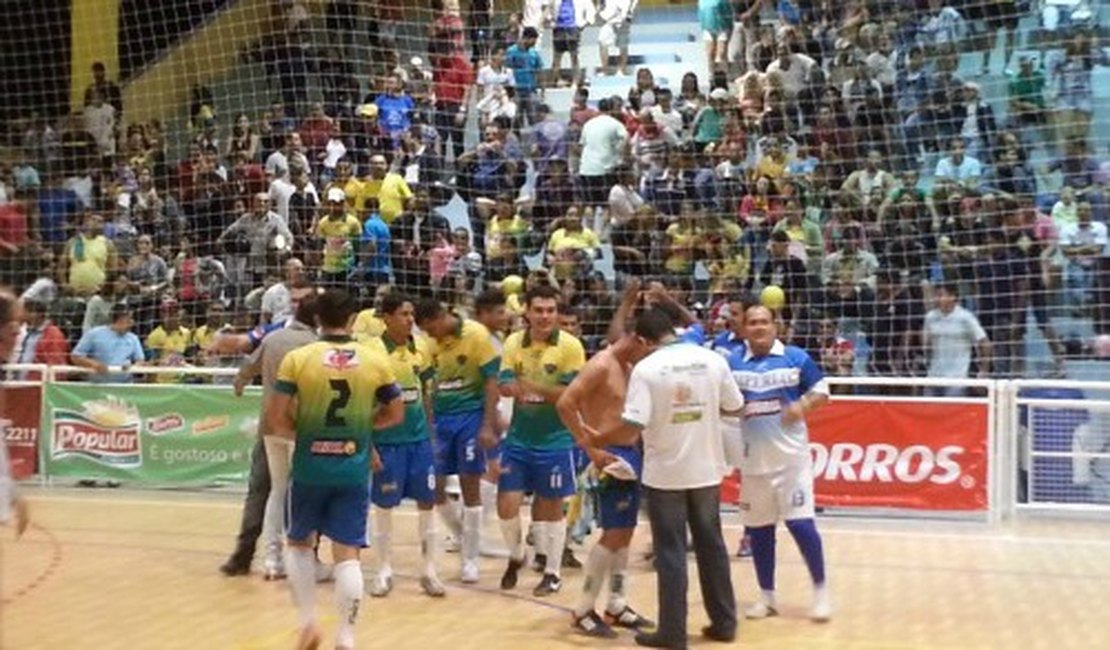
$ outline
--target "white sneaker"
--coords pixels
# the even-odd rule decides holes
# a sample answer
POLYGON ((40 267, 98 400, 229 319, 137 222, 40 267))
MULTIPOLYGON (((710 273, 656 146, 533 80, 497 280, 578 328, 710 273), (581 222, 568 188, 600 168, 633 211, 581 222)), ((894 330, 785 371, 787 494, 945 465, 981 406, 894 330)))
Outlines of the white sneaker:
POLYGON ((479 582, 479 569, 477 563, 470 561, 462 563, 461 576, 461 582, 468 584, 473 584, 479 582))
POLYGON ((763 600, 759 600, 748 608, 745 612, 746 619, 762 619, 779 615, 776 609, 773 604, 763 600))
POLYGON ((810 613, 811 620, 815 622, 822 623, 830 621, 832 614, 832 609, 831 600, 826 589, 817 589, 814 595, 814 601, 810 613))
POLYGON ((264 579, 268 581, 285 579, 286 575, 283 562, 282 547, 281 543, 268 543, 266 549, 265 557, 263 561, 264 579))
POLYGON ((369 592, 372 597, 379 598, 386 597, 392 590, 393 586, 392 573, 379 572, 371 581, 369 592))
POLYGON ((438 598, 446 595, 445 587, 437 576, 433 574, 425 574, 420 579, 420 585, 425 594, 429 596, 438 598))

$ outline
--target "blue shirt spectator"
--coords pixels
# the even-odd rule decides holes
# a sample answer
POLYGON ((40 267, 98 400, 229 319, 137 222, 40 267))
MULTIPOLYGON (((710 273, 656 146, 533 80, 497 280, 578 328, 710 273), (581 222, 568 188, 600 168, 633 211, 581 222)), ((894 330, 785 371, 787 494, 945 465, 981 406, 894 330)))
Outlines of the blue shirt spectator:
POLYGON ((376 283, 388 283, 392 273, 391 256, 391 233, 389 227, 382 219, 379 213, 373 212, 364 224, 362 239, 363 245, 362 249, 368 258, 364 266, 368 279, 376 283))
POLYGON ((125 305, 117 304, 111 310, 112 324, 95 327, 84 334, 73 351, 72 359, 75 364, 95 371, 88 377, 92 383, 132 383, 133 375, 118 370, 144 361, 145 357, 141 343, 137 335, 130 331, 134 323, 131 311, 125 305))
POLYGON ((513 70, 516 89, 519 97, 533 93, 538 87, 537 72, 543 68, 543 62, 541 57, 534 47, 536 38, 529 38, 530 34, 526 33, 522 38, 520 42, 510 47, 506 53, 505 64, 513 70))

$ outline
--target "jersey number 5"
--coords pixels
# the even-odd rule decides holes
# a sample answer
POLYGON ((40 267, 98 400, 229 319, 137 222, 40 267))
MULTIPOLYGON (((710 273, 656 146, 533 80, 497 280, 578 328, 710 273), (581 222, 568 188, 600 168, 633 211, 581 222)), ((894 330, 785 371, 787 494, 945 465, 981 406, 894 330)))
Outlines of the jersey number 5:
POLYGON ((346 427, 346 420, 340 413, 347 405, 351 396, 351 390, 348 381, 344 379, 333 379, 328 382, 335 395, 328 407, 325 417, 325 424, 329 427, 346 427))

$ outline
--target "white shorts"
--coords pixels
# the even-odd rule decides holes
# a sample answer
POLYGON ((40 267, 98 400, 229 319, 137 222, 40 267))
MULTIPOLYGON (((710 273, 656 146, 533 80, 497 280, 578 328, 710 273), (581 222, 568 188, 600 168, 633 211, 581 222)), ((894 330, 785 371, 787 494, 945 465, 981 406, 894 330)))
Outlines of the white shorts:
POLYGON ((811 465, 790 467, 771 474, 752 475, 743 474, 740 499, 740 508, 744 525, 750 527, 762 527, 776 524, 780 520, 787 521, 814 517, 814 484, 811 465))
POLYGON ((741 469, 741 465, 743 458, 743 443, 742 432, 739 420, 732 418, 723 418, 721 428, 725 460, 728 465, 735 469, 741 469))
POLYGON ((713 33, 707 30, 702 30, 702 37, 703 41, 708 42, 716 41, 722 43, 727 42, 731 36, 731 32, 713 33))

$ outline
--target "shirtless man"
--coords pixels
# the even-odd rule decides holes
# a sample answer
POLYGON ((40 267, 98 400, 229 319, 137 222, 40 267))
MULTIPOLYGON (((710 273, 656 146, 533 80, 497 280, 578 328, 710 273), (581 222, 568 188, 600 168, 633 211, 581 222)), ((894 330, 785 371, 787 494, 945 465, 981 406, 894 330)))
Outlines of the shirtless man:
POLYGON ((590 360, 561 396, 556 405, 559 416, 601 474, 599 489, 601 537, 586 559, 583 592, 574 611, 574 627, 585 635, 612 639, 618 635, 612 626, 639 629, 655 625, 637 613, 627 603, 629 546, 636 526, 640 497, 639 477, 642 467, 642 456, 637 444, 638 435, 620 441, 619 445, 600 449, 592 443, 597 431, 614 429, 618 424, 632 366, 649 351, 635 334, 628 333, 590 360), (596 601, 607 576, 610 580, 610 595, 604 619, 595 611, 596 601), (623 464, 625 472, 612 471, 615 464, 623 464))

